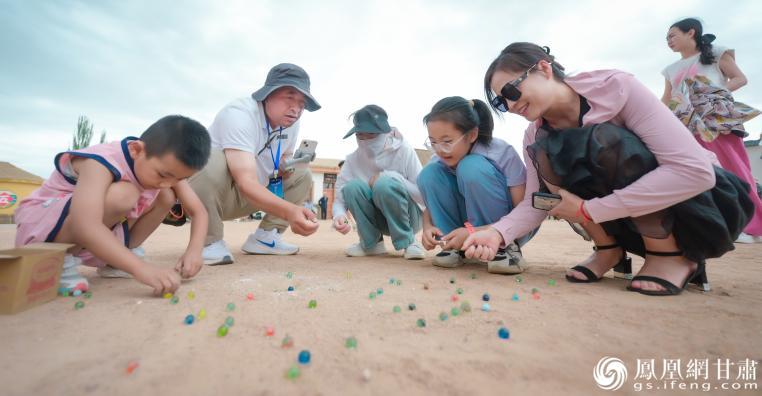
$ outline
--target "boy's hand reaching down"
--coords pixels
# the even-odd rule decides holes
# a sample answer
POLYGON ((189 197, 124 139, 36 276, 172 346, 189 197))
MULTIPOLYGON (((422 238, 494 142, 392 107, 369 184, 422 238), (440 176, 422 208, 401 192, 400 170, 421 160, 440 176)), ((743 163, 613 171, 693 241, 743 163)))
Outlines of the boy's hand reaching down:
POLYGON ((202 253, 200 250, 195 252, 193 251, 186 251, 178 260, 175 267, 175 271, 181 275, 183 279, 188 279, 194 277, 201 269, 203 265, 203 260, 202 253))
POLYGON ((154 295, 160 296, 166 293, 173 293, 179 288, 181 280, 180 276, 173 268, 160 268, 147 264, 145 264, 132 275, 140 282, 153 288, 154 295))

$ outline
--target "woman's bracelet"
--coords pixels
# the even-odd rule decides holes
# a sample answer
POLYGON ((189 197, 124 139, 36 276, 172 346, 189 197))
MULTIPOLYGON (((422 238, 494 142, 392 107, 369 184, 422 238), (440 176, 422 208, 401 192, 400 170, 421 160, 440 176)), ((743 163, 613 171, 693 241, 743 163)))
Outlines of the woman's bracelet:
POLYGON ((583 225, 585 225, 589 222, 593 222, 593 220, 587 212, 584 207, 584 205, 585 201, 583 199, 580 204, 579 208, 577 212, 577 216, 583 218, 583 225))

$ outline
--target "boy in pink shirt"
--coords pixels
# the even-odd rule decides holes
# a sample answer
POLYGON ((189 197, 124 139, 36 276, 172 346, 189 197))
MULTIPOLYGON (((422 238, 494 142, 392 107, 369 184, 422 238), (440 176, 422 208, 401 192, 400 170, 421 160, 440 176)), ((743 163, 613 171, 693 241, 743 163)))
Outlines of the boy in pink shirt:
POLYGON ((56 170, 42 186, 20 204, 15 213, 17 225, 16 245, 21 246, 35 242, 55 242, 76 244, 65 256, 60 288, 68 292, 75 290, 86 291, 89 287, 87 280, 78 273, 77 266, 82 263, 102 268, 108 265, 131 275, 139 281, 153 288, 156 294, 174 292, 179 286, 181 277, 188 278, 197 274, 202 265, 201 252, 208 221, 207 213, 186 179, 204 167, 209 157, 210 139, 206 129, 196 121, 180 116, 167 116, 152 124, 139 138, 129 137, 121 141, 96 145, 85 149, 59 153, 54 160, 56 170), (140 245, 158 226, 177 199, 181 201, 185 209, 193 219, 190 241, 188 247, 173 269, 156 267, 143 261, 130 250, 140 245))

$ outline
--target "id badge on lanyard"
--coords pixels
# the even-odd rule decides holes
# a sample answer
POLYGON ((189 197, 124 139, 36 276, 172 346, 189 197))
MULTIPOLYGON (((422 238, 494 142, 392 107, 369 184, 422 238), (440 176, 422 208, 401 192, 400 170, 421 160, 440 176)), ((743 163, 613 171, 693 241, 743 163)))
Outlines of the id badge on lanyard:
MULTIPOLYGON (((277 137, 278 143, 277 154, 273 154, 271 145, 269 148, 274 167, 273 175, 269 179, 268 185, 267 187, 270 192, 282 199, 284 199, 283 184, 282 176, 278 176, 279 165, 281 153, 281 142, 280 135, 282 131, 281 127, 278 132, 279 134, 278 139, 277 137)), ((269 122, 267 125, 268 133, 270 133, 269 122)))
POLYGON ((269 177, 269 182, 267 187, 270 192, 282 199, 284 199, 284 197, 282 177, 279 176, 269 177))

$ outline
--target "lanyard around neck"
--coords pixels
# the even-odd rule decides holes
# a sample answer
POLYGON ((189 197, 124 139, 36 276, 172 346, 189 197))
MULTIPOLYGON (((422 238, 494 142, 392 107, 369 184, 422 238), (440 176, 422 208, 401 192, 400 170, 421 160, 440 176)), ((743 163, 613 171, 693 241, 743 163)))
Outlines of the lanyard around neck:
POLYGON ((266 126, 268 134, 268 143, 267 145, 269 149, 273 163, 274 167, 274 173, 278 173, 279 165, 281 154, 281 137, 283 128, 281 126, 278 130, 278 134, 277 138, 278 142, 277 153, 273 154, 272 146, 270 136, 272 134, 276 132, 271 130, 269 125, 269 121, 266 120, 266 126))

